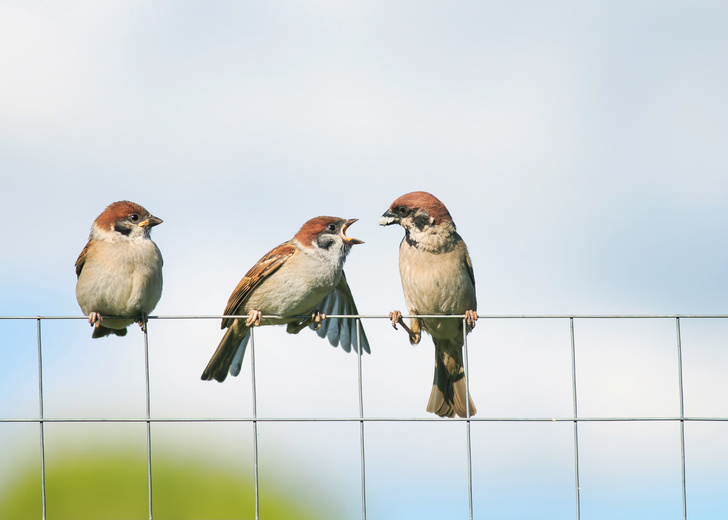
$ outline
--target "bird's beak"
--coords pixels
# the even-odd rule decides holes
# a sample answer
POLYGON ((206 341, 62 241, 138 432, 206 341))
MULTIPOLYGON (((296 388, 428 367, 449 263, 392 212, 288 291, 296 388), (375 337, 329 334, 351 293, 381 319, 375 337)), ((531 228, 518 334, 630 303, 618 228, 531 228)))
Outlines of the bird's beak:
POLYGON ((355 238, 351 238, 346 236, 346 231, 349 226, 359 219, 348 219, 344 224, 341 231, 342 237, 345 243, 351 245, 359 244, 363 244, 363 241, 355 238))
POLYGON ((151 217, 139 223, 139 227, 153 227, 162 223, 164 221, 154 216, 149 216, 151 217))
POLYGON ((394 214, 387 210, 379 219, 378 221, 381 226, 386 226, 400 223, 400 219, 394 214))

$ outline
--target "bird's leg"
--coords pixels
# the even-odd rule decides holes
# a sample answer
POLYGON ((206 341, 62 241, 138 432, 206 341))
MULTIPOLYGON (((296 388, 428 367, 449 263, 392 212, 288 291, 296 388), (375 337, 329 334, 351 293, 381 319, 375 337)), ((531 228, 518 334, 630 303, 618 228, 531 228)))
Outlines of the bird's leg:
POLYGON ((325 314, 321 313, 317 310, 315 310, 311 318, 312 322, 316 324, 314 330, 318 330, 321 328, 323 320, 327 317, 326 316, 325 314))
POLYGON ((421 321, 417 318, 411 318, 410 325, 411 329, 409 338, 411 344, 418 344, 421 339, 421 321))
POLYGON ((149 316, 145 313, 140 313, 137 317, 136 322, 140 327, 143 332, 146 332, 146 325, 148 317, 149 316))
POLYGON ((253 309, 250 312, 246 321, 246 326, 250 326, 252 325, 256 326, 260 326, 262 315, 262 311, 253 309))
POLYGON ((313 330, 320 330, 323 321, 327 316, 317 310, 310 316, 312 317, 305 319, 298 324, 294 323, 290 323, 287 327, 287 332, 292 334, 296 334, 302 330, 313 323, 317 324, 313 330))
POLYGON ((95 312, 95 311, 90 313, 89 318, 89 322, 91 326, 99 327, 100 326, 103 319, 101 313, 95 312))
POLYGON ((475 322, 477 321, 478 317, 477 311, 469 310, 465 312, 465 317, 466 323, 470 328, 471 329, 475 327, 475 322))
POLYGON ((410 332, 408 328, 404 322, 400 310, 396 310, 389 313, 389 318, 394 329, 397 330, 397 325, 400 324, 406 331, 410 332))
POLYGON ((415 319, 412 320, 412 328, 408 327, 405 323, 400 311, 396 310, 389 313, 389 318, 394 329, 396 330, 398 324, 402 326, 404 330, 408 333, 411 343, 415 344, 419 343, 421 336, 419 324, 419 320, 415 319))

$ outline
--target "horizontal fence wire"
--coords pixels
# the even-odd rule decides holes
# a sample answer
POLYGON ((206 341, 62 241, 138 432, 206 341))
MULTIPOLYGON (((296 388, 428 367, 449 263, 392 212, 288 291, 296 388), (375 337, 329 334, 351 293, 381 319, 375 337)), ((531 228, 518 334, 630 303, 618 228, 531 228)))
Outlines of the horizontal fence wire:
MULTIPOLYGON (((669 319, 683 318, 688 319, 728 319, 728 314, 596 314, 490 314, 482 315, 478 314, 478 320, 509 319, 669 319)), ((203 319, 242 318, 247 319, 250 315, 237 315, 214 314, 210 315, 149 315, 148 320, 190 320, 203 319)), ((88 316, 70 315, 20 315, 16 316, 0 316, 0 320, 89 320, 88 316)), ((385 319, 391 319, 389 315, 342 315, 326 314, 330 318, 385 319)), ((421 315, 402 315, 402 319, 417 318, 463 319, 462 315, 421 315)), ((270 315, 263 315, 261 319, 271 319, 280 318, 280 316, 270 315)), ((129 318, 116 316, 102 316, 106 318, 129 318)), ((298 316, 292 318, 307 318, 311 316, 298 316)))
MULTIPOLYGON (((213 423, 220 422, 237 423, 325 422, 362 422, 366 423, 409 422, 443 422, 443 418, 433 417, 350 417, 339 416, 335 417, 239 417, 231 418, 227 417, 183 418, 109 418, 0 418, 0 423, 152 423, 213 423)), ((448 418, 447 422, 451 423, 460 422, 533 422, 537 423, 542 422, 548 423, 569 422, 591 423, 598 422, 679 422, 728 422, 728 417, 719 416, 713 417, 655 417, 651 416, 639 417, 552 417, 479 417, 473 416, 469 418, 458 417, 448 418)))
MULTIPOLYGON (((550 314, 536 315, 506 314, 502 315, 481 315, 478 320, 537 320, 542 319, 569 320, 571 351, 571 385, 573 414, 569 416, 553 417, 471 417, 469 399, 466 404, 467 410, 466 417, 449 417, 448 422, 466 422, 466 440, 469 519, 473 519, 472 453, 470 427, 472 422, 481 423, 567 422, 573 424, 574 477, 575 483, 575 518, 581 520, 578 428, 580 423, 621 422, 672 422, 680 424, 680 442, 683 520, 687 520, 687 505, 685 455, 685 422, 728 422, 728 416, 685 416, 682 357, 681 320, 700 319, 728 319, 728 314, 644 314, 634 315, 612 314, 550 314), (579 416, 577 402, 577 373, 576 360, 577 342, 575 338, 574 321, 585 319, 675 319, 678 372, 679 414, 674 416, 607 416, 597 417, 579 416)), ((146 413, 144 417, 107 418, 78 417, 60 418, 44 418, 43 357, 41 322, 48 320, 88 320, 86 316, 69 316, 0 316, 0 320, 33 320, 37 322, 38 379, 39 418, 16 418, 0 417, 0 423, 35 423, 39 425, 39 440, 42 513, 43 520, 47 519, 45 441, 44 425, 51 423, 142 423, 146 425, 146 447, 148 502, 148 516, 153 520, 152 457, 151 425, 165 423, 251 423, 253 427, 255 502, 255 518, 260 519, 259 461, 258 454, 258 423, 350 422, 359 424, 359 442, 361 482, 361 518, 367 520, 365 423, 418 423, 443 422, 442 418, 434 416, 422 417, 380 417, 364 415, 361 350, 357 348, 358 364, 357 371, 359 416, 305 417, 257 417, 257 388, 255 376, 255 338, 254 331, 250 341, 252 399, 252 417, 151 417, 151 408, 148 334, 144 328, 145 385, 146 413)), ((149 315, 148 320, 208 320, 226 318, 239 318, 248 319, 248 315, 149 315)), ((328 315, 327 318, 356 318, 356 335, 360 346, 361 320, 390 319, 390 315, 328 315)), ((466 388, 469 396, 470 382, 467 329, 463 326, 464 349, 463 356, 466 388)), ((465 320, 464 316, 419 315, 402 318, 429 318, 465 320)), ((263 316, 264 320, 278 316, 263 316)))

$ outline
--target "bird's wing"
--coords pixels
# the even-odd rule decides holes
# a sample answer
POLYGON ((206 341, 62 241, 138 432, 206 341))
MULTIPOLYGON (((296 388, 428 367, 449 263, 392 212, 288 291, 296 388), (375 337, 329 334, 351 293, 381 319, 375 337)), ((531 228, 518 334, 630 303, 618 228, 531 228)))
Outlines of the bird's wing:
POLYGON ((464 262, 466 271, 472 283, 473 287, 475 287, 475 281, 474 272, 471 260, 468 252, 466 248, 464 256, 464 262))
POLYGON ((75 269, 77 277, 80 277, 83 268, 88 254, 91 246, 91 239, 86 244, 75 263, 75 269))
MULTIPOLYGON (((370 353, 370 347, 363 326, 359 328, 359 335, 357 335, 357 324, 359 320, 355 318, 326 318, 321 323, 321 327, 316 331, 316 323, 309 325, 321 337, 327 337, 332 346, 341 345, 342 349, 349 353, 353 345, 354 351, 358 351, 358 345, 361 344, 363 352, 370 353)), ((328 315, 357 315, 358 311, 351 292, 343 272, 341 280, 335 289, 321 301, 318 307, 319 312, 328 315)))
MULTIPOLYGON (((465 249, 464 260, 464 266, 469 277, 472 283, 473 291, 475 291, 475 281, 474 272, 471 260, 469 255, 467 249, 465 249)), ((467 331, 469 332, 473 329, 474 325, 470 325, 469 322, 467 326, 467 331)), ((474 302, 475 300, 475 292, 473 295, 474 302)), ((474 311, 477 309, 473 308, 474 309, 468 309, 474 311)))
MULTIPOLYGON (((258 286, 268 277, 282 266, 295 252, 296 248, 290 240, 276 247, 269 252, 252 267, 239 282, 230 297, 224 312, 225 315, 233 315, 240 314, 243 306, 253 290, 258 286)), ((223 318, 221 328, 226 328, 232 323, 233 319, 229 318, 223 318)))

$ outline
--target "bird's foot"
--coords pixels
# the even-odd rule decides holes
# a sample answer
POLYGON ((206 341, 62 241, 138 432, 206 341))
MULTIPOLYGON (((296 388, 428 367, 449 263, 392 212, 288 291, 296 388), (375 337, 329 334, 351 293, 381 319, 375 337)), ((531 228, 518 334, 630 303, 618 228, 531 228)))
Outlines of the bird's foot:
POLYGON ((310 325, 311 323, 315 324, 312 330, 319 330, 323 322, 326 318, 326 316, 323 312, 319 312, 317 308, 311 316, 311 320, 306 320, 306 325, 310 325))
MULTIPOLYGON (((404 330, 408 333, 411 343, 415 344, 419 343, 421 335, 418 331, 413 330, 413 329, 406 325, 399 309, 389 313, 389 318, 394 329, 397 330, 397 325, 401 325, 404 330)), ((415 324, 415 320, 413 320, 413 325, 415 324)))
POLYGON ((256 326, 260 326, 261 321, 262 317, 262 312, 254 309, 250 311, 250 312, 246 321, 246 325, 249 326, 253 325, 256 326))
POLYGON ((140 327, 143 332, 146 332, 147 328, 146 326, 148 319, 148 315, 145 313, 140 313, 137 317, 136 321, 135 321, 140 327))
POLYGON ((326 319, 326 315, 317 310, 308 318, 306 318, 299 322, 292 322, 288 324, 287 328, 287 332, 291 334, 296 334, 308 326, 313 324, 313 330, 318 330, 321 328, 323 320, 326 319))
POLYGON ((96 311, 89 313, 89 322, 91 326, 99 327, 100 326, 103 319, 101 313, 95 312, 96 311))
POLYGON ((389 313, 389 318, 394 329, 397 330, 397 325, 400 324, 404 327, 406 327, 403 320, 401 312, 398 310, 396 310, 389 313))
POLYGON ((465 312, 465 317, 466 323, 471 329, 475 327, 475 322, 477 321, 478 317, 477 311, 469 310, 465 312))
POLYGON ((312 315, 311 320, 307 323, 315 323, 314 330, 318 330, 321 328, 323 320, 326 319, 326 315, 316 310, 312 315))

